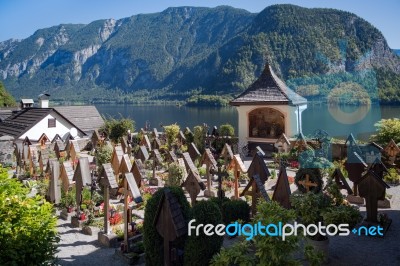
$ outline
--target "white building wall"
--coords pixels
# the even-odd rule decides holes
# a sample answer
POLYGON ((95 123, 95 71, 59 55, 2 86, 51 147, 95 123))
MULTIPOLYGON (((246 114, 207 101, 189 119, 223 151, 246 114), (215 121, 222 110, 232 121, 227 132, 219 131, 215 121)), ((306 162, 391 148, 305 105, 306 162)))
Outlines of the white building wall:
MULTIPOLYGON (((37 141, 44 132, 49 139, 53 139, 54 138, 57 133, 61 136, 62 136, 69 132, 73 126, 66 120, 60 116, 55 113, 53 113, 48 115, 40 121, 34 126, 18 138, 24 140, 27 136, 30 140, 37 141), (49 128, 48 125, 48 119, 53 119, 55 118, 56 120, 56 127, 49 128)), ((82 137, 81 133, 79 133, 79 136, 82 137)))
POLYGON ((249 123, 248 116, 250 112, 256 109, 261 108, 271 108, 277 110, 283 114, 285 118, 285 132, 286 136, 291 137, 295 136, 298 132, 298 128, 299 124, 301 125, 301 113, 308 107, 305 105, 299 106, 299 110, 300 116, 297 113, 298 109, 297 106, 281 105, 256 105, 250 106, 244 105, 242 106, 236 106, 238 113, 238 129, 239 145, 245 145, 248 141, 263 142, 275 142, 277 139, 257 138, 249 138, 249 123), (300 117, 300 124, 298 120, 299 116, 300 117))

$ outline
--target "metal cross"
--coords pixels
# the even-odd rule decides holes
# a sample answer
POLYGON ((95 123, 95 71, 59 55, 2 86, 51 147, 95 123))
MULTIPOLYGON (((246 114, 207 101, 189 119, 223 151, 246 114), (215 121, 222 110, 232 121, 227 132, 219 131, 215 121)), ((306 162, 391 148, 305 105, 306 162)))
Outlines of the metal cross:
POLYGON ((309 174, 305 174, 305 180, 302 180, 298 182, 299 184, 303 185, 306 189, 307 193, 308 191, 309 193, 310 187, 315 187, 319 186, 315 183, 311 182, 309 174))

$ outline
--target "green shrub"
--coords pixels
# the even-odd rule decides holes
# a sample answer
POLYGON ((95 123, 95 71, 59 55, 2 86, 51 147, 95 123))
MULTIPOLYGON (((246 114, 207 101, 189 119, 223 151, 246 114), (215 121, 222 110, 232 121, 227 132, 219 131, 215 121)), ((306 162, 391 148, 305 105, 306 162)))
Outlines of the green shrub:
POLYGON ((362 217, 358 209, 357 209, 353 206, 341 205, 334 208, 331 208, 324 212, 322 214, 325 226, 326 225, 333 224, 337 225, 342 224, 349 224, 350 229, 354 228, 362 219, 362 217))
POLYGON ((230 200, 229 198, 225 197, 221 199, 220 199, 217 197, 213 197, 208 200, 214 203, 220 208, 221 212, 223 211, 222 207, 225 202, 229 202, 230 200))
POLYGON ((396 118, 392 118, 394 119, 383 119, 379 121, 374 125, 377 129, 377 134, 371 136, 371 140, 385 145, 391 141, 392 138, 395 142, 395 143, 399 143, 400 141, 400 119, 396 118))
MULTIPOLYGON (((190 265, 199 266, 208 265, 213 255, 220 251, 223 241, 223 237, 216 234, 209 236, 205 235, 201 230, 199 236, 193 235, 189 236, 187 241, 185 245, 184 260, 184 265, 190 265)), ((219 209, 213 202, 207 201, 200 201, 192 208, 191 213, 192 219, 197 220, 191 225, 195 226, 201 224, 212 224, 215 226, 222 223, 222 217, 221 213, 219 209)))
POLYGON ((223 220, 225 224, 227 224, 240 220, 244 222, 248 222, 250 219, 250 206, 245 201, 241 200, 230 200, 232 201, 227 201, 222 204, 222 208, 223 220))
POLYGON ((164 126, 164 130, 166 135, 168 147, 171 147, 172 145, 175 141, 179 133, 180 129, 179 125, 177 125, 176 123, 168 126, 164 126))
POLYGON ((110 139, 111 140, 115 143, 119 142, 121 137, 126 135, 129 129, 132 133, 134 130, 135 123, 133 120, 126 118, 117 119, 113 118, 108 118, 110 119, 105 119, 105 123, 104 124, 98 131, 105 132, 110 139))
POLYGON ((56 244, 59 240, 56 230, 56 218, 53 214, 53 207, 51 203, 46 202, 42 196, 37 196, 30 198, 27 197, 28 190, 17 180, 8 178, 7 170, 0 166, 0 261, 0 265, 39 265, 51 263, 54 258, 56 251, 56 244))
POLYGON ((168 186, 179 186, 182 184, 184 176, 184 168, 177 163, 171 163, 168 168, 168 174, 169 172, 167 183, 168 186))
POLYGON ((234 128, 232 125, 228 124, 224 124, 220 126, 220 136, 228 136, 233 137, 235 133, 234 128))
MULTIPOLYGON (((162 188, 157 191, 147 202, 145 209, 144 221, 143 228, 143 242, 145 250, 146 261, 146 265, 155 266, 164 265, 163 260, 163 239, 157 231, 157 230, 153 223, 154 221, 161 197, 163 195, 165 188, 162 188)), ((183 191, 181 187, 168 187, 172 193, 177 199, 182 208, 183 214, 185 220, 189 220, 190 214, 190 206, 183 191)), ((183 238, 177 240, 177 247, 183 249, 186 237, 181 237, 183 238)))
POLYGON ((395 168, 390 168, 392 169, 389 169, 387 174, 384 176, 384 180, 389 183, 396 184, 398 184, 400 181, 400 176, 395 168))
POLYGON ((193 132, 194 138, 194 142, 197 148, 199 149, 200 153, 203 153, 204 151, 204 138, 207 132, 206 133, 206 128, 203 126, 195 126, 193 132))

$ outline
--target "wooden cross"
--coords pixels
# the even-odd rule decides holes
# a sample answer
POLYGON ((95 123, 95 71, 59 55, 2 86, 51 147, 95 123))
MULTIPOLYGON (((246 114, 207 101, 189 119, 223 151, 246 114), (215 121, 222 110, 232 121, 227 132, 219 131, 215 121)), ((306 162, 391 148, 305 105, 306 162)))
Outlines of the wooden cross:
POLYGON ((235 154, 237 155, 234 155, 228 168, 229 170, 233 169, 235 178, 234 185, 234 198, 237 199, 239 198, 239 189, 238 191, 239 186, 239 182, 240 174, 246 172, 246 169, 244 164, 239 154, 235 154))
POLYGON ((319 186, 315 183, 311 182, 309 174, 305 174, 305 180, 302 180, 298 182, 300 184, 304 186, 305 187, 307 192, 311 191, 310 190, 310 187, 315 187, 319 186))
POLYGON ((201 165, 204 164, 206 164, 206 171, 207 185, 207 189, 204 193, 204 196, 207 197, 214 197, 214 193, 211 189, 212 182, 211 177, 211 169, 215 169, 217 166, 217 164, 210 150, 211 149, 206 148, 202 158, 201 165))
POLYGON ((217 175, 218 179, 218 190, 217 195, 219 199, 221 199, 226 196, 225 195, 224 191, 222 189, 222 185, 223 177, 228 177, 229 175, 226 171, 222 171, 222 166, 218 161, 217 165, 218 171, 213 170, 209 171, 214 175, 214 174, 217 175))

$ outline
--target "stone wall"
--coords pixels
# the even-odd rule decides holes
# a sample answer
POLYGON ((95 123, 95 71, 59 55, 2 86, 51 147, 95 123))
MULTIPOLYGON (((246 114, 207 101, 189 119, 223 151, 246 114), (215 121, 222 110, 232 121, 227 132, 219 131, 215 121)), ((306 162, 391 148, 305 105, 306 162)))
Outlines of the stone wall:
POLYGON ((10 136, 4 136, 0 137, 0 164, 5 165, 10 165, 14 163, 14 148, 13 144, 14 138, 10 136))

